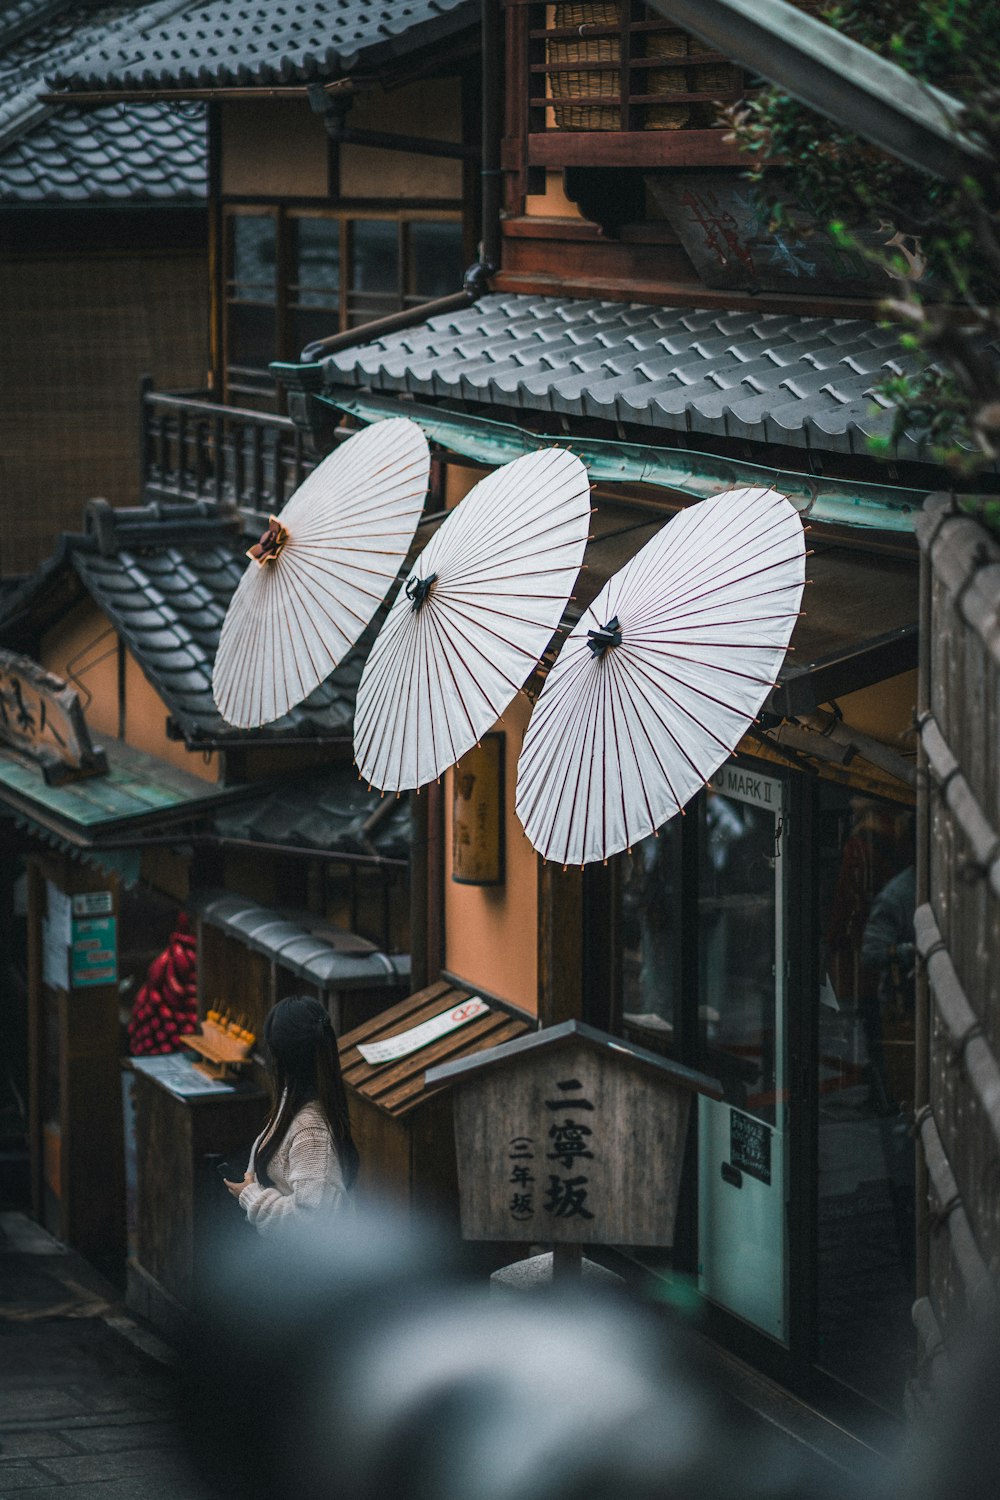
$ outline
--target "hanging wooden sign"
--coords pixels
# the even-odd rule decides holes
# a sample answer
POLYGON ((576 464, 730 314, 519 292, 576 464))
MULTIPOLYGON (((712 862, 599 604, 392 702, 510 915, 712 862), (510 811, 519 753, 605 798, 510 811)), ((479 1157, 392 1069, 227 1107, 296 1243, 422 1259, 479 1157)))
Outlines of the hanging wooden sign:
POLYGON ((79 696, 63 679, 48 672, 33 659, 0 649, 0 741, 39 763, 47 783, 53 784, 107 773, 105 752, 92 744, 79 696))
POLYGON ((478 885, 498 885, 504 882, 504 806, 505 734, 496 732, 487 735, 457 763, 453 773, 452 830, 452 879, 458 883, 478 885))

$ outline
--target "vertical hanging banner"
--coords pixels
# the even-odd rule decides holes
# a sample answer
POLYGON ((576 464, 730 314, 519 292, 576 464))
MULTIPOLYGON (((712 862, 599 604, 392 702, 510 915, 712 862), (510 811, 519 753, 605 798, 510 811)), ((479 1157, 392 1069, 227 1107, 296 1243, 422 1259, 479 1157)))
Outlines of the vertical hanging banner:
POLYGON ((452 835, 452 880, 459 883, 478 885, 498 885, 504 882, 504 761, 505 734, 496 732, 485 735, 481 743, 466 753, 456 765, 453 774, 452 835))
POLYGON ((118 979, 117 964, 117 919, 112 913, 113 902, 110 891, 81 893, 72 898, 72 923, 70 957, 70 988, 80 988, 116 984, 118 979))

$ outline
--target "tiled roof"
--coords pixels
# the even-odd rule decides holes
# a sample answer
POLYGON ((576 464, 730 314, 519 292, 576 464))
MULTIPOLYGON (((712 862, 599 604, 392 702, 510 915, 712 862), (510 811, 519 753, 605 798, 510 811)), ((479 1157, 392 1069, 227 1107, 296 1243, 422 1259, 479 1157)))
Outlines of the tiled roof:
POLYGON ((369 941, 303 912, 283 912, 225 892, 195 892, 191 903, 202 918, 254 951, 262 954, 322 990, 364 989, 407 984, 410 973, 410 954, 386 954, 369 941))
POLYGON ((70 5, 73 0, 7 0, 0 7, 0 49, 5 51, 21 36, 36 29, 70 5))
MULTIPOLYGON (((872 390, 883 375, 912 373, 919 357, 901 348, 898 332, 858 319, 660 307, 614 302, 493 294, 468 307, 374 342, 337 351, 323 362, 327 385, 350 385, 636 424, 662 430, 842 452, 865 452, 866 437, 891 433, 892 415, 872 390)), ((923 456, 915 439, 904 435, 896 456, 916 459, 923 456)))
POLYGON ((113 622, 190 745, 210 742, 249 744, 257 740, 350 739, 354 702, 363 663, 382 617, 381 612, 345 662, 300 705, 261 730, 238 730, 220 718, 211 692, 211 676, 222 624, 232 595, 246 567, 245 540, 234 518, 212 516, 195 506, 156 508, 109 511, 114 523, 114 541, 101 552, 92 536, 64 535, 54 556, 0 599, 0 644, 36 655, 41 635, 87 593, 113 622))
MULTIPOLYGON (((211 692, 211 674, 222 624, 231 597, 246 567, 245 542, 237 536, 231 542, 199 547, 184 546, 146 547, 106 556, 80 550, 73 552, 73 563, 89 593, 113 621, 188 740, 247 742, 255 735, 228 725, 217 712, 211 692)), ((259 732, 266 738, 346 737, 351 734, 354 700, 365 652, 360 647, 299 706, 259 732)))
POLYGON ((56 87, 91 90, 284 84, 324 79, 354 67, 362 55, 373 64, 439 41, 475 22, 478 0, 241 0, 210 0, 190 6, 165 24, 150 25, 147 6, 127 35, 107 38, 78 58, 61 63, 51 78, 56 87))
POLYGON ((0 155, 0 202, 82 201, 179 202, 204 200, 208 184, 205 110, 196 104, 178 108, 150 102, 83 111, 68 107, 55 111, 0 155))
POLYGON ((335 765, 312 772, 302 772, 267 789, 262 795, 222 810, 215 819, 216 832, 225 838, 264 844, 277 844, 386 859, 407 860, 410 847, 409 806, 407 797, 385 798, 362 783, 353 765, 335 765))
MULTIPOLYGON (((22 4, 0 9, 0 202, 111 200, 196 201, 205 197, 206 139, 203 112, 193 107, 172 111, 161 105, 146 105, 126 112, 116 107, 85 113, 75 110, 55 110, 40 101, 47 74, 67 64, 100 41, 106 46, 134 22, 134 6, 121 3, 96 5, 64 3, 35 5, 33 13, 22 4)), ((161 0, 144 11, 165 21, 182 0, 161 0)))

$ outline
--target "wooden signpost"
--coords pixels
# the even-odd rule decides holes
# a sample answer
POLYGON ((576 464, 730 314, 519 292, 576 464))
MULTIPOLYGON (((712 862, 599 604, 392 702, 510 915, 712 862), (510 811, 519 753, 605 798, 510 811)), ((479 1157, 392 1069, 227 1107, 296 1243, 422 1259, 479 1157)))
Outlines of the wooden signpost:
POLYGON ((696 1092, 720 1099, 722 1090, 714 1080, 576 1021, 569 1021, 428 1071, 428 1084, 452 1084, 462 1232, 465 1239, 549 1243, 560 1269, 578 1268, 582 1245, 672 1245, 690 1101, 696 1092))
POLYGON ((47 784, 58 785, 64 782, 107 773, 107 762, 104 751, 92 744, 78 693, 62 679, 48 672, 32 659, 6 650, 0 650, 0 742, 40 763, 47 784))

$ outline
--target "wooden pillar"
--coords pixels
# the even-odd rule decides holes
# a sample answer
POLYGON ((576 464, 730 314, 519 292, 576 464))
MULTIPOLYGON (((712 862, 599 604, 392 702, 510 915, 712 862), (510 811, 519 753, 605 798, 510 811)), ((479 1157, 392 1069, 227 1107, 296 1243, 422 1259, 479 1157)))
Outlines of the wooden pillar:
POLYGON ((556 864, 540 861, 538 912, 538 1015, 541 1027, 582 1017, 584 1004, 583 957, 584 874, 580 869, 563 869, 556 864))
POLYGON ((42 921, 46 908, 46 881, 69 898, 96 891, 110 892, 110 917, 118 918, 117 881, 68 859, 29 860, 29 1034, 30 1124, 33 1202, 38 1217, 55 1233, 79 1251, 93 1255, 117 1255, 124 1247, 124 1166, 121 1099, 119 994, 117 981, 76 987, 55 986, 46 977, 42 957, 42 921))

